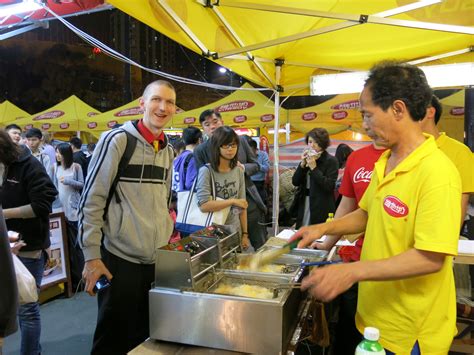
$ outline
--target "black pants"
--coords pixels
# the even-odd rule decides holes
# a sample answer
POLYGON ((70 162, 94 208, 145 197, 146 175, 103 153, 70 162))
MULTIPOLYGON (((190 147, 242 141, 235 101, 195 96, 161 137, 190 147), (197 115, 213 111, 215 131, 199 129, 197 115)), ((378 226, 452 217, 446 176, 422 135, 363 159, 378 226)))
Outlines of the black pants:
POLYGON ((264 245, 267 239, 266 226, 264 225, 265 221, 265 216, 263 212, 259 208, 253 200, 252 198, 247 198, 248 205, 247 212, 247 219, 249 238, 250 242, 252 246, 255 250, 259 249, 263 245, 264 245))
POLYGON ((148 292, 154 279, 155 264, 134 264, 114 255, 102 248, 102 260, 113 276, 111 286, 98 293, 98 316, 96 329, 94 335, 92 354, 110 354, 116 355, 125 354, 146 340, 149 336, 149 311, 148 292))
POLYGON ((358 284, 356 283, 348 290, 339 296, 338 300, 339 302, 339 318, 336 327, 335 341, 333 342, 334 346, 333 355, 342 355, 353 354, 357 346, 362 340, 362 336, 357 329, 355 323, 355 316, 357 307, 358 291, 358 284))
POLYGON ((77 226, 78 222, 76 221, 70 221, 66 220, 67 229, 68 243, 68 247, 70 270, 73 293, 78 290, 78 286, 82 278, 82 273, 84 266, 84 257, 83 252, 78 242, 77 238, 78 228, 77 226))

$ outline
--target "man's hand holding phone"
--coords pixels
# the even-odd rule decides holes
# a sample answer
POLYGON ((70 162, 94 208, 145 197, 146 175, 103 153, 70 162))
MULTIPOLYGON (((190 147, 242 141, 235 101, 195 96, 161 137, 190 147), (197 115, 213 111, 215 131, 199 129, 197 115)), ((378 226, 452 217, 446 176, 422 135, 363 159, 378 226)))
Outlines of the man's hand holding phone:
MULTIPOLYGON (((94 290, 96 284, 101 276, 105 276, 105 278, 109 281, 109 285, 113 277, 102 261, 101 259, 94 259, 92 260, 86 261, 82 275, 85 282, 85 290, 89 295, 94 296, 97 290, 99 290, 103 287, 99 286, 94 290)), ((104 285, 107 283, 102 279, 100 285, 104 285)))

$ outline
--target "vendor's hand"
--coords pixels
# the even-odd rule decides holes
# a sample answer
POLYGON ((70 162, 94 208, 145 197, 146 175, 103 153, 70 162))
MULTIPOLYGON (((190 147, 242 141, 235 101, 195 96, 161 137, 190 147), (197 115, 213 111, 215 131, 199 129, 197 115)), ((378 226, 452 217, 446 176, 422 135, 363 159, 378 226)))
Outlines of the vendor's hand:
POLYGON ((233 199, 232 204, 233 205, 239 207, 243 209, 247 209, 248 205, 248 202, 244 199, 233 199))
POLYGON ((308 166, 311 170, 315 169, 317 165, 316 158, 315 156, 309 156, 306 160, 308 166))
POLYGON ((354 283, 358 282, 356 275, 356 263, 345 264, 340 264, 314 268, 310 275, 303 279, 301 289, 306 290, 316 299, 325 302, 329 302, 342 293, 348 290, 354 283))
POLYGON ((96 294, 92 291, 97 281, 101 276, 101 275, 105 275, 109 281, 113 278, 112 274, 109 271, 104 264, 101 259, 94 259, 92 260, 86 261, 82 275, 83 279, 85 282, 85 290, 89 295, 93 296, 96 294))
POLYGON ((247 235, 243 235, 242 238, 241 244, 243 249, 246 250, 250 247, 250 241, 248 236, 247 235))
POLYGON ((327 236, 325 240, 322 242, 314 241, 310 246, 311 248, 321 250, 325 250, 330 251, 337 242, 338 240, 338 238, 332 238, 332 236, 327 236))
POLYGON ((303 248, 308 246, 312 244, 312 242, 318 239, 325 234, 323 227, 322 229, 323 224, 315 224, 317 225, 306 226, 299 229, 289 240, 289 243, 297 239, 302 239, 298 244, 297 248, 303 248))

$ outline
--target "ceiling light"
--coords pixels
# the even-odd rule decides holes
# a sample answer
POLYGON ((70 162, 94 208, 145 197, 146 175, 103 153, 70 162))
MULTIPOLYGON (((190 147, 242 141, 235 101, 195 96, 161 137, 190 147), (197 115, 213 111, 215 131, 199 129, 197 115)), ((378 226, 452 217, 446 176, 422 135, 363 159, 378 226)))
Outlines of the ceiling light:
MULTIPOLYGON (((311 95, 328 95, 350 93, 359 93, 362 91, 368 72, 354 72, 350 73, 344 73, 312 76, 310 79, 310 87, 311 95)), ((420 67, 424 72, 427 78, 429 84, 432 88, 464 86, 474 85, 474 62, 449 64, 442 65, 424 66, 420 67)))

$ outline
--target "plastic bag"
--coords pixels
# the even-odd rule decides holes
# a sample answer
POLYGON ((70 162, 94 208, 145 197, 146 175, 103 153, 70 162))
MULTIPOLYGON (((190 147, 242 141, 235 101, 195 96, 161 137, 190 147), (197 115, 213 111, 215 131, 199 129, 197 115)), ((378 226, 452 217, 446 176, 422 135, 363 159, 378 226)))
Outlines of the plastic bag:
POLYGON ((12 254, 16 277, 18 287, 19 301, 20 304, 24 304, 33 302, 37 302, 38 298, 38 293, 35 280, 33 276, 16 255, 12 254))

